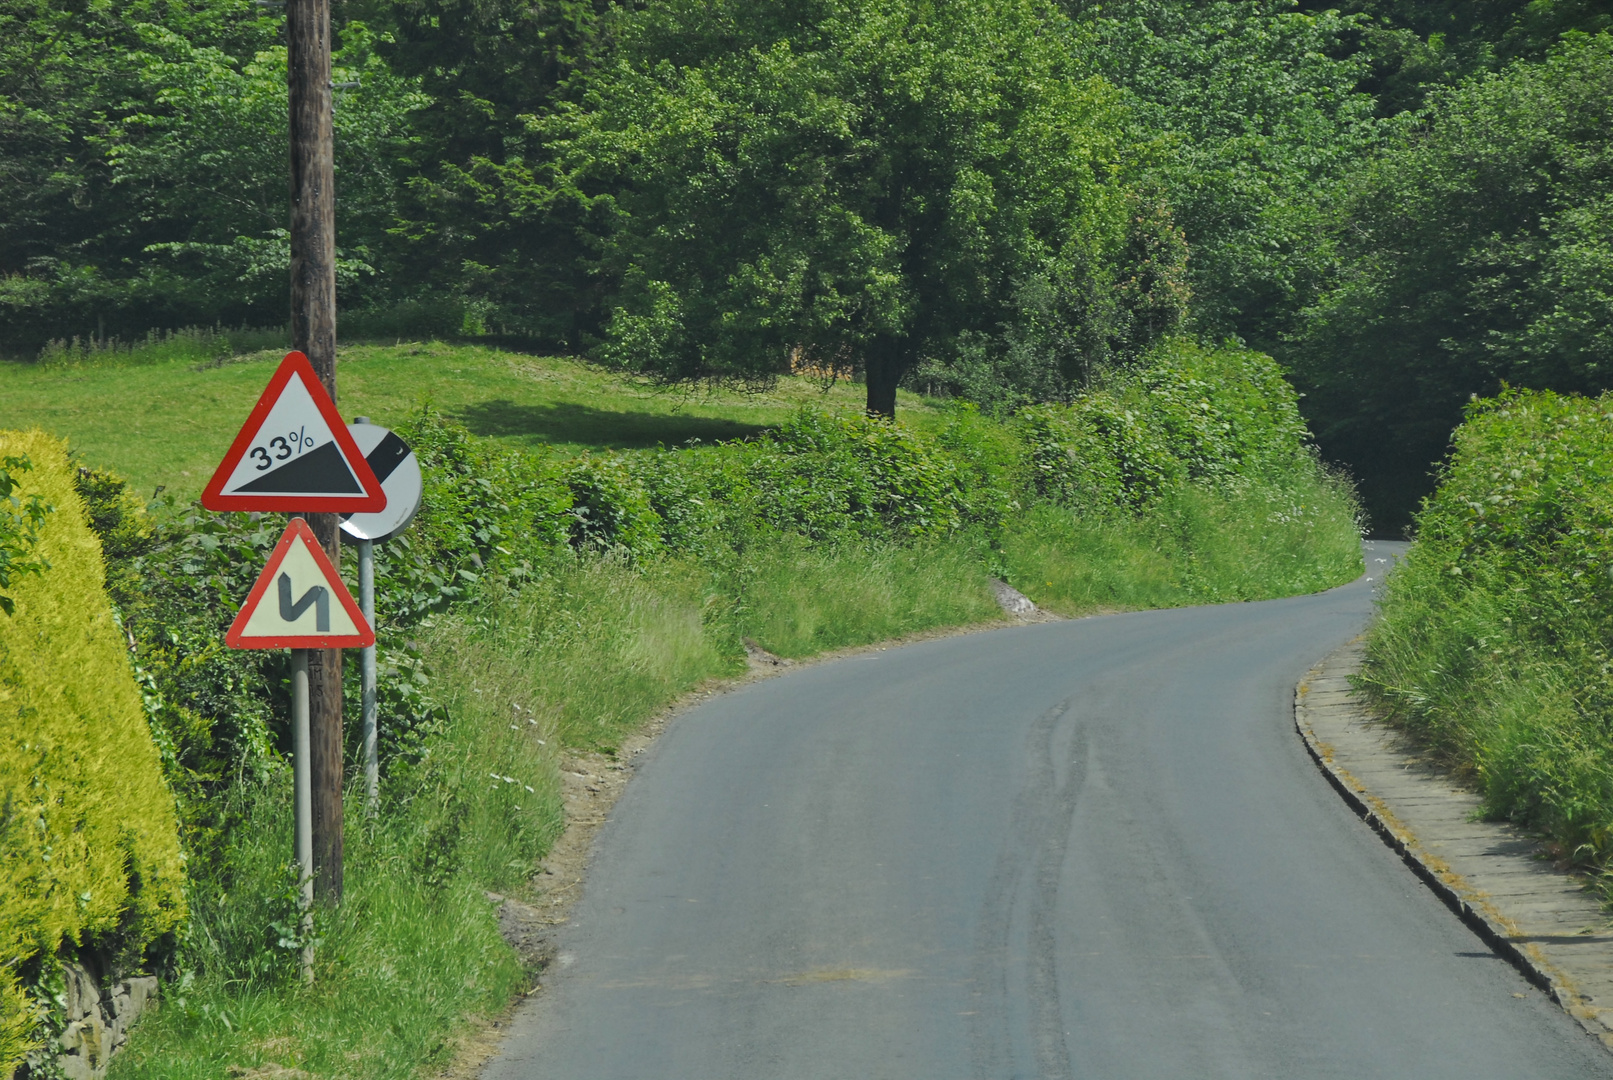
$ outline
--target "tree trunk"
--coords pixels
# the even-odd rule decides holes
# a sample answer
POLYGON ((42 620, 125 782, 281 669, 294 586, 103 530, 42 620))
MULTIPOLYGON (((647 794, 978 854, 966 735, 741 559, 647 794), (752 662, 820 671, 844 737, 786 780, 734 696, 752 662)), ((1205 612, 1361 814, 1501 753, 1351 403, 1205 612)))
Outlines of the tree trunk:
POLYGON ((906 340, 881 335, 871 342, 865 355, 866 410, 869 415, 890 418, 895 418, 897 386, 911 363, 906 340))
MULTIPOLYGON (((334 197, 329 0, 288 0, 287 11, 290 166, 291 323, 293 346, 306 354, 334 402, 336 395, 334 235, 334 197)), ((310 759, 313 819, 314 876, 317 896, 326 903, 340 903, 343 883, 342 758, 342 666, 340 649, 309 651, 310 759)), ((335 514, 309 514, 308 523, 335 564, 340 565, 339 521, 335 514)))

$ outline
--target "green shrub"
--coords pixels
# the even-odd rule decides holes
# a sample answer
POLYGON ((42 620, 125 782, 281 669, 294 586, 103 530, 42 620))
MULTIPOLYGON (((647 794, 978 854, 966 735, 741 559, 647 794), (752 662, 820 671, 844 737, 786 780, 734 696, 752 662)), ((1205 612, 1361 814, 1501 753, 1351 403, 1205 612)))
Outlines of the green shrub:
POLYGON ((847 534, 901 538, 943 535, 961 526, 961 480, 953 463, 932 444, 909 429, 889 421, 858 414, 834 414, 804 409, 761 440, 762 451, 749 462, 758 491, 760 516, 774 527, 815 539, 847 534))
MULTIPOLYGON (((16 492, 22 485, 22 474, 32 469, 32 461, 25 455, 8 455, 0 459, 0 513, 0 588, 11 588, 14 579, 41 573, 47 568, 45 563, 33 553, 39 538, 39 527, 48 513, 53 511, 36 491, 25 502, 16 492)), ((0 613, 12 615, 15 607, 14 599, 0 592, 0 613)))
POLYGON ((1478 785, 1488 813, 1543 830, 1568 853, 1600 866, 1613 857, 1613 752, 1607 740, 1613 725, 1613 537, 1613 395, 1594 399, 1543 392, 1509 391, 1494 399, 1472 403, 1455 437, 1453 457, 1417 518, 1417 539, 1403 565, 1390 579, 1380 618, 1369 639, 1365 683, 1380 707, 1395 721, 1425 741, 1478 785))
POLYGON ((14 986, 20 970, 42 977, 63 944, 92 945, 126 965, 142 964, 147 948, 182 925, 186 911, 176 817, 130 665, 124 636, 105 593, 102 551, 88 525, 64 445, 40 433, 0 432, 0 457, 29 459, 18 490, 23 501, 36 497, 54 510, 39 520, 35 551, 43 571, 12 582, 14 611, 0 618, 0 897, 0 1027, 6 1034, 4 1073, 17 1063, 22 999, 14 986))
POLYGON ((1110 373, 1100 386, 1065 406, 1043 405, 1022 410, 1017 419, 1028 457, 1031 484, 1038 497, 1089 512, 1121 507, 1142 508, 1187 481, 1216 484, 1231 480, 1271 482, 1315 473, 1307 430, 1297 408, 1297 396, 1269 356, 1234 346, 1207 349, 1187 339, 1170 339, 1154 350, 1140 368, 1110 373))
POLYGON ((567 471, 565 479, 572 496, 570 542, 575 549, 619 553, 637 557, 653 555, 661 548, 662 521, 643 485, 620 458, 599 459, 585 456, 567 471))
POLYGON ((1165 342, 1146 365, 1120 388, 1117 398, 1144 416, 1143 424, 1192 479, 1213 481, 1235 476, 1249 480, 1286 476, 1302 465, 1310 435, 1298 409, 1298 396, 1270 357, 1249 349, 1227 345, 1211 350, 1185 338, 1165 342))

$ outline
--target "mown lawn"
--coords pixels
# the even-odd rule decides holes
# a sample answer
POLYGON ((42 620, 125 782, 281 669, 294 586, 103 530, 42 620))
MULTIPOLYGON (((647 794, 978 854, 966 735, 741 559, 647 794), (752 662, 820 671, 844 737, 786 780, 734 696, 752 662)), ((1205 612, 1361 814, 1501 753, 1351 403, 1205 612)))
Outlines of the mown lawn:
MULTIPOLYGON (((752 434, 803 405, 820 402, 855 409, 863 400, 863 387, 840 382, 825 395, 821 382, 808 378, 784 379, 768 394, 661 388, 572 359, 524 355, 482 346, 441 343, 406 343, 394 345, 352 345, 339 349, 338 403, 346 416, 365 415, 383 425, 393 424, 426 401, 479 434, 531 450, 552 449, 561 453, 674 445, 692 438, 718 440, 752 434)), ((46 365, 0 362, 0 427, 25 429, 37 426, 66 439, 88 464, 125 475, 134 490, 148 498, 159 485, 186 498, 198 495, 283 353, 264 351, 210 367, 183 360, 136 364, 46 365)), ((902 395, 903 418, 914 421, 930 413, 918 396, 902 395)))

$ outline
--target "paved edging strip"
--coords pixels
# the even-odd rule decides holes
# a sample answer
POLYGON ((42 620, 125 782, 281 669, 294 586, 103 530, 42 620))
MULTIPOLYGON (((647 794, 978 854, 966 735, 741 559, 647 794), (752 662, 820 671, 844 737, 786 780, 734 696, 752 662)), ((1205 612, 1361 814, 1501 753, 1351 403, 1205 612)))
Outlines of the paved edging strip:
POLYGON ((1570 1014, 1603 1045, 1613 1051, 1613 930, 1599 900, 1586 889, 1584 880, 1545 864, 1540 840, 1509 825, 1474 820, 1480 803, 1367 710, 1349 682, 1360 669, 1364 645, 1359 637, 1318 663, 1295 688, 1295 725, 1311 756, 1340 795, 1467 926, 1570 1014))

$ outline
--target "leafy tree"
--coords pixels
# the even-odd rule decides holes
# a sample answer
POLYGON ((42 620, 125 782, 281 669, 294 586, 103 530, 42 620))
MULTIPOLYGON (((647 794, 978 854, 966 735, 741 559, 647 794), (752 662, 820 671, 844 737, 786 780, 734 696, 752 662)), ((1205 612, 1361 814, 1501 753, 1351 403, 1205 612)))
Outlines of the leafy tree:
MULTIPOLYGON (((119 119, 100 140, 123 213, 106 240, 124 233, 151 241, 143 244, 139 283, 128 286, 190 310, 174 312, 175 322, 210 312, 268 322, 282 321, 288 301, 286 50, 277 44, 240 63, 218 49, 199 48, 161 28, 145 25, 138 32, 153 47, 138 76, 154 107, 119 119)), ((410 142, 409 113, 426 99, 374 54, 375 36, 361 23, 348 23, 333 59, 335 164, 339 205, 337 274, 345 302, 362 302, 364 280, 376 273, 394 217, 399 179, 393 163, 410 142)))
MULTIPOLYGON (((37 346, 44 338, 94 330, 138 334, 155 325, 244 320, 280 323, 287 307, 285 54, 278 21, 244 0, 200 0, 186 4, 131 0, 92 4, 5 0, 0 5, 0 218, 0 330, 10 348, 37 346)), ((347 23, 336 58, 337 81, 360 83, 338 92, 336 147, 347 299, 380 259, 393 218, 398 158, 408 142, 408 112, 422 102, 374 53, 375 37, 362 23, 347 23)))
POLYGON ((1180 242, 1167 217, 1131 191, 1120 101, 1111 86, 1076 69, 1064 18, 1037 0, 996 5, 835 0, 791 4, 664 0, 621 21, 611 59, 592 74, 584 98, 541 128, 557 142, 567 188, 605 220, 601 267, 619 287, 598 352, 606 360, 666 380, 765 381, 795 364, 866 373, 870 412, 893 414, 897 384, 923 360, 946 365, 983 350, 996 371, 1013 373, 1007 355, 1044 391, 1067 392, 1092 365, 1134 355, 1177 322, 1186 295, 1180 281, 1180 242))
POLYGON ((1613 386, 1613 35, 1572 36, 1541 63, 1521 62, 1431 95, 1426 123, 1356 177, 1339 233, 1344 267, 1340 282, 1313 307, 1294 360, 1325 450, 1356 465, 1381 516, 1395 517, 1426 489, 1425 464, 1439 458, 1469 396, 1494 394, 1502 385, 1593 392, 1613 386))
POLYGON ((1373 67, 1362 88, 1377 97, 1381 114, 1388 115, 1420 108, 1429 89, 1455 84, 1472 75, 1495 70, 1516 59, 1541 60, 1563 33, 1571 31, 1596 32, 1613 26, 1613 5, 1603 0, 1317 0, 1302 0, 1301 7, 1318 11, 1335 8, 1367 17, 1357 33, 1361 54, 1373 67))
POLYGON ((594 328, 600 293, 590 276, 590 221, 586 207, 553 181, 553 157, 535 125, 573 92, 573 82, 590 66, 604 36, 608 5, 602 0, 394 0, 385 11, 391 37, 378 48, 398 75, 418 80, 426 100, 409 118, 418 136, 408 188, 398 207, 397 234, 406 241, 407 279, 417 287, 460 294, 497 327, 577 347, 582 333, 594 328))
POLYGON ((1365 57, 1343 55, 1364 23, 1332 12, 1296 12, 1294 0, 1120 0, 1074 7, 1081 33, 1078 49, 1096 71, 1125 91, 1136 141, 1157 143, 1152 170, 1189 245, 1194 327, 1209 337, 1237 335, 1271 350, 1326 279, 1330 260, 1323 217, 1340 181, 1381 141, 1383 124, 1374 117, 1375 101, 1355 88, 1368 71, 1365 57))

